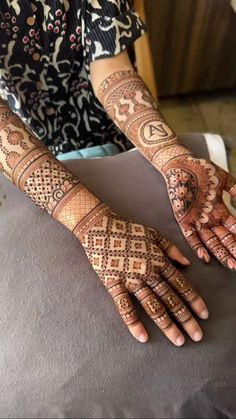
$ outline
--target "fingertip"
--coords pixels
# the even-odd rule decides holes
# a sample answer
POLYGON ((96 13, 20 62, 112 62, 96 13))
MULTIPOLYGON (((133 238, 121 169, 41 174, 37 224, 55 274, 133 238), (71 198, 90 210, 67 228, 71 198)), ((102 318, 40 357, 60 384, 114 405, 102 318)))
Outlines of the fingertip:
POLYGON ((168 255, 171 259, 176 261, 182 264, 182 265, 189 266, 190 264, 190 262, 182 253, 176 246, 173 246, 168 253, 168 255))
POLYGON ((207 309, 204 309, 200 314, 199 318, 200 316, 200 318, 205 320, 209 318, 209 313, 207 309))
POLYGON ((178 336, 175 342, 176 346, 180 347, 184 345, 185 341, 185 340, 183 336, 184 335, 179 335, 181 336, 178 336))
POLYGON ((185 257, 183 257, 181 263, 184 265, 189 266, 191 262, 185 257))
POLYGON ((202 247, 198 249, 197 252, 198 257, 203 261, 203 262, 208 264, 209 263, 211 259, 210 260, 210 256, 206 249, 205 249, 202 247))
POLYGON ((146 343, 148 340, 149 339, 147 333, 141 333, 143 334, 139 335, 139 339, 138 337, 139 342, 144 343, 146 343))
POLYGON ((200 342, 203 338, 203 334, 201 329, 200 329, 196 331, 193 336, 193 340, 196 342, 200 342))
POLYGON ((131 333, 138 341, 142 343, 146 343, 147 342, 149 338, 147 333, 144 327, 140 321, 138 321, 135 325, 131 325, 130 324, 129 329, 131 333))

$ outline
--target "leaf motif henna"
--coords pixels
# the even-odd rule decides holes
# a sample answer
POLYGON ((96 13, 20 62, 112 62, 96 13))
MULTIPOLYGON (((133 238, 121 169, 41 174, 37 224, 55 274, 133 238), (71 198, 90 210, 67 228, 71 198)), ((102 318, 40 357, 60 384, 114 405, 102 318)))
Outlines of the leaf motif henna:
MULTIPOLYGON (((221 169, 217 167, 209 161, 196 158, 184 147, 180 144, 174 131, 169 127, 145 84, 133 69, 132 69, 127 71, 118 71, 110 75, 101 83, 98 93, 98 97, 111 118, 130 140, 151 163, 162 173, 166 180, 169 195, 175 216, 189 244, 200 258, 206 262, 210 260, 209 255, 202 242, 198 232, 205 226, 212 227, 222 225, 229 225, 230 231, 236 234, 236 220, 228 222, 229 215, 222 201, 222 195, 223 189, 228 190, 236 200, 236 181, 221 169)), ((235 269, 236 265, 232 263, 232 259, 222 260, 222 251, 217 253, 218 259, 229 268, 235 269)), ((231 247, 231 254, 235 252, 233 243, 231 247)))
MULTIPOLYGON (((81 241, 89 260, 113 299, 125 323, 129 326, 135 324, 138 319, 128 293, 133 293, 156 324, 168 335, 168 328, 178 330, 167 313, 168 309, 180 323, 188 319, 188 312, 181 300, 181 291, 178 297, 175 292, 161 277, 161 269, 165 263, 166 259, 162 250, 168 250, 170 243, 158 232, 151 228, 120 217, 104 204, 83 185, 76 176, 71 173, 43 146, 22 125, 16 117, 5 107, 0 103, 0 108, 3 112, 0 121, 0 168, 16 186, 20 189, 37 205, 46 211, 70 230, 81 241)), ((135 101, 135 109, 141 109, 135 101)), ((171 271, 168 279, 173 279, 171 271)), ((179 282, 179 292, 181 287, 179 282)))
POLYGON ((227 235, 227 231, 217 237, 211 230, 219 228, 220 224, 224 222, 228 215, 228 211, 224 205, 222 198, 223 190, 225 186, 225 175, 222 177, 222 169, 218 169, 215 165, 203 159, 198 159, 191 156, 176 157, 165 163, 162 170, 166 180, 169 195, 175 216, 189 244, 200 258, 207 262, 209 261, 209 256, 207 252, 204 248, 203 243, 210 250, 221 263, 230 269, 236 270, 236 242, 230 238, 230 246, 224 239, 227 235))
POLYGON ((191 207, 193 205, 198 188, 197 185, 197 180, 196 176, 189 172, 178 168, 174 169, 167 170, 165 174, 168 186, 169 196, 174 210, 177 218, 179 220, 186 215, 188 211, 191 207))

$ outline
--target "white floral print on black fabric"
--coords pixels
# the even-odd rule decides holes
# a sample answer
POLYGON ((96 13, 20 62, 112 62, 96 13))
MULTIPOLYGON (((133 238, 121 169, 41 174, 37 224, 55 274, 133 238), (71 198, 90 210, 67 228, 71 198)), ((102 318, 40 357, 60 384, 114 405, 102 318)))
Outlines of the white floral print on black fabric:
POLYGON ((0 5, 0 96, 7 101, 12 110, 16 112, 35 134, 55 155, 82 148, 106 143, 110 141, 115 143, 123 150, 132 148, 132 144, 118 129, 107 115, 99 102, 94 95, 90 80, 89 65, 91 61, 116 55, 129 46, 146 31, 146 27, 132 8, 132 0, 53 0, 1 0, 0 5))

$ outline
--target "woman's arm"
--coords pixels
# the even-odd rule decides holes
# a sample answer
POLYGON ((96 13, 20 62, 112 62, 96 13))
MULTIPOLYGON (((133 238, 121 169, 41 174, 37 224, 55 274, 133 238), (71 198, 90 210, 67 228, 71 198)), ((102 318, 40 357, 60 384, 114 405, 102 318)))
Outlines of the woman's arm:
POLYGON ((33 134, 28 130, 19 117, 15 115, 4 101, 0 99, 0 169, 6 176, 11 181, 20 189, 37 205, 48 212, 51 216, 59 221, 75 234, 79 238, 83 232, 86 222, 86 218, 90 218, 92 212, 98 215, 106 210, 106 206, 82 184, 76 176, 65 168, 33 134))
POLYGON ((127 52, 123 52, 111 58, 97 60, 90 64, 92 82, 95 93, 110 117, 119 128, 141 152, 163 175, 166 181, 170 199, 176 219, 186 239, 199 258, 208 263, 210 258, 207 247, 217 259, 229 269, 236 270, 236 219, 230 215, 222 200, 223 190, 228 191, 236 199, 236 189, 235 180, 227 173, 209 161, 203 159, 195 158, 189 150, 180 144, 175 133, 165 120, 156 103, 145 84, 132 67, 127 52))
POLYGON ((187 266, 188 262, 175 246, 171 245, 159 232, 152 228, 132 222, 121 217, 104 204, 83 185, 77 177, 56 160, 48 150, 24 125, 19 118, 12 113, 5 102, 0 99, 0 170, 35 203, 64 225, 79 238, 91 264, 111 296, 123 320, 134 337, 142 342, 147 341, 148 335, 139 319, 128 293, 133 293, 156 324, 174 344, 181 346, 184 342, 183 334, 173 322, 168 313, 170 311, 193 340, 197 341, 202 338, 202 331, 185 304, 184 300, 201 318, 206 318, 208 314, 207 309, 202 299, 184 277, 171 264, 167 255, 187 266))

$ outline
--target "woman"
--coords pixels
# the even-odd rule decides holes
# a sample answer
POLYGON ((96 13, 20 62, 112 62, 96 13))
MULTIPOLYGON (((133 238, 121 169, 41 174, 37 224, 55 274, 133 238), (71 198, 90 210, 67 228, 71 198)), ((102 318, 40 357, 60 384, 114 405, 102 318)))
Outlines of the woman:
POLYGON ((179 271, 174 268, 169 259, 177 260, 184 265, 189 265, 188 260, 156 230, 121 217, 94 195, 53 156, 73 150, 111 142, 122 151, 136 146, 165 178, 174 213, 184 235, 199 258, 206 262, 211 261, 206 247, 229 269, 236 270, 236 220, 229 214, 222 201, 222 190, 227 189, 234 197, 236 193, 234 181, 228 174, 208 161, 196 158, 178 142, 176 135, 161 115, 149 91, 132 66, 126 49, 146 30, 138 15, 131 8, 131 2, 127 0, 57 0, 11 1, 3 0, 0 7, 1 13, 0 64, 1 85, 0 170, 34 202, 73 232, 81 242, 94 269, 113 298, 121 316, 135 338, 144 343, 148 338, 146 330, 138 319, 128 293, 133 293, 156 324, 175 345, 180 346, 184 343, 184 334, 171 318, 170 313, 193 340, 198 341, 202 339, 202 332, 187 305, 201 318, 208 318, 208 313, 205 303, 179 271))

